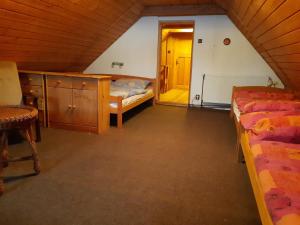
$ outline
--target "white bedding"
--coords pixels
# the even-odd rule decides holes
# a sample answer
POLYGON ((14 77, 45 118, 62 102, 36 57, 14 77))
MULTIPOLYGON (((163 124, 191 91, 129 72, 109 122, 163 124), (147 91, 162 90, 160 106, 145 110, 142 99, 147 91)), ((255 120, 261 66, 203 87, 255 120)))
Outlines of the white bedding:
POLYGON ((238 122, 240 121, 240 117, 241 113, 238 108, 238 106, 235 100, 233 102, 233 111, 236 117, 238 122))
MULTIPOLYGON (((134 102, 146 96, 154 94, 153 93, 153 89, 148 89, 146 93, 132 96, 124 99, 122 101, 122 105, 123 107, 129 105, 134 102)), ((111 103, 110 102, 110 107, 115 108, 117 108, 117 103, 115 102, 111 103)))

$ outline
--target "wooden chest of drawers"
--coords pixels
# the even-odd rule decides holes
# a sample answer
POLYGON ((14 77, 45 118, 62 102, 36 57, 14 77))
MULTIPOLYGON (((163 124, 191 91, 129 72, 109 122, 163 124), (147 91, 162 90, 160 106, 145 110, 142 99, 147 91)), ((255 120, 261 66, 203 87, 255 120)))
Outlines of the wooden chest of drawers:
POLYGON ((20 81, 23 95, 31 95, 37 97, 38 99, 39 120, 42 126, 46 127, 47 125, 46 117, 45 96, 45 91, 44 80, 43 76, 34 74, 26 73, 19 73, 20 75, 20 81))

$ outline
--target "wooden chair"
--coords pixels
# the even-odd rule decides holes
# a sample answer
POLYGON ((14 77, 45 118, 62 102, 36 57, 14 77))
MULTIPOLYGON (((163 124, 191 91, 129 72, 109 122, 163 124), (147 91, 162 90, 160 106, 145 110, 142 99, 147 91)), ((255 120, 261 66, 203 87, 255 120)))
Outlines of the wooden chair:
POLYGON ((35 143, 35 139, 33 135, 32 128, 34 124, 38 124, 36 122, 38 118, 38 111, 35 107, 25 106, 22 103, 22 95, 21 88, 16 65, 14 62, 0 62, 0 196, 4 190, 3 177, 2 179, 3 168, 8 165, 9 162, 12 162, 24 160, 33 159, 34 163, 34 171, 39 174, 40 170, 40 165, 38 157, 35 143), (10 131, 15 129, 19 130, 25 139, 29 142, 31 149, 31 156, 18 158, 9 160, 8 153, 8 146, 7 133, 10 131))

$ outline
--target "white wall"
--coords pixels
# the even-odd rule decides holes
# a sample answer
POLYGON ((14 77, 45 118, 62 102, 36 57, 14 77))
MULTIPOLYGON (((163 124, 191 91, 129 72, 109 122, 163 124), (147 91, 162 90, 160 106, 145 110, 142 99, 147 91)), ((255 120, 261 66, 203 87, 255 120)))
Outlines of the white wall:
POLYGON ((158 45, 158 25, 159 21, 180 20, 186 20, 195 21, 195 25, 192 72, 191 95, 191 103, 196 104, 201 103, 192 99, 197 94, 201 94, 202 82, 202 75, 206 73, 206 78, 204 87, 204 101, 209 102, 230 103, 231 90, 233 85, 266 85, 268 76, 277 81, 279 81, 275 74, 251 45, 230 20, 227 16, 193 16, 191 17, 143 17, 125 33, 109 48, 86 69, 84 73, 117 74, 141 76, 155 78, 157 69, 158 45), (111 64, 114 61, 123 62, 124 66, 120 68, 116 66, 112 69, 111 64), (227 46, 223 45, 223 39, 227 37, 231 39, 231 45, 227 46), (203 43, 198 45, 197 41, 199 38, 203 38, 203 43))

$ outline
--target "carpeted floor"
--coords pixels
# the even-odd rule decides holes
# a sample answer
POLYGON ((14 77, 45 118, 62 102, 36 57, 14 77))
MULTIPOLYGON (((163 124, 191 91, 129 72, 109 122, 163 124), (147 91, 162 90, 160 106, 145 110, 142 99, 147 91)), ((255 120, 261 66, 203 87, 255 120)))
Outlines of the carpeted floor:
POLYGON ((172 89, 163 94, 160 94, 160 101, 163 102, 174 103, 186 105, 188 104, 189 91, 185 89, 172 89))
MULTIPOLYGON (((234 151, 235 135, 233 124, 227 112, 160 106, 147 108, 125 122, 123 130, 112 128, 108 134, 101 136, 84 133, 52 129, 43 129, 43 141, 38 146, 43 169, 41 175, 18 178, 13 176, 32 173, 31 162, 15 163, 5 170, 6 184, 6 192, 0 199, 0 224, 7 225, 159 225, 259 225, 260 221, 245 165, 237 163, 234 151)), ((23 153, 25 144, 10 146, 10 151, 14 156, 23 153)))

